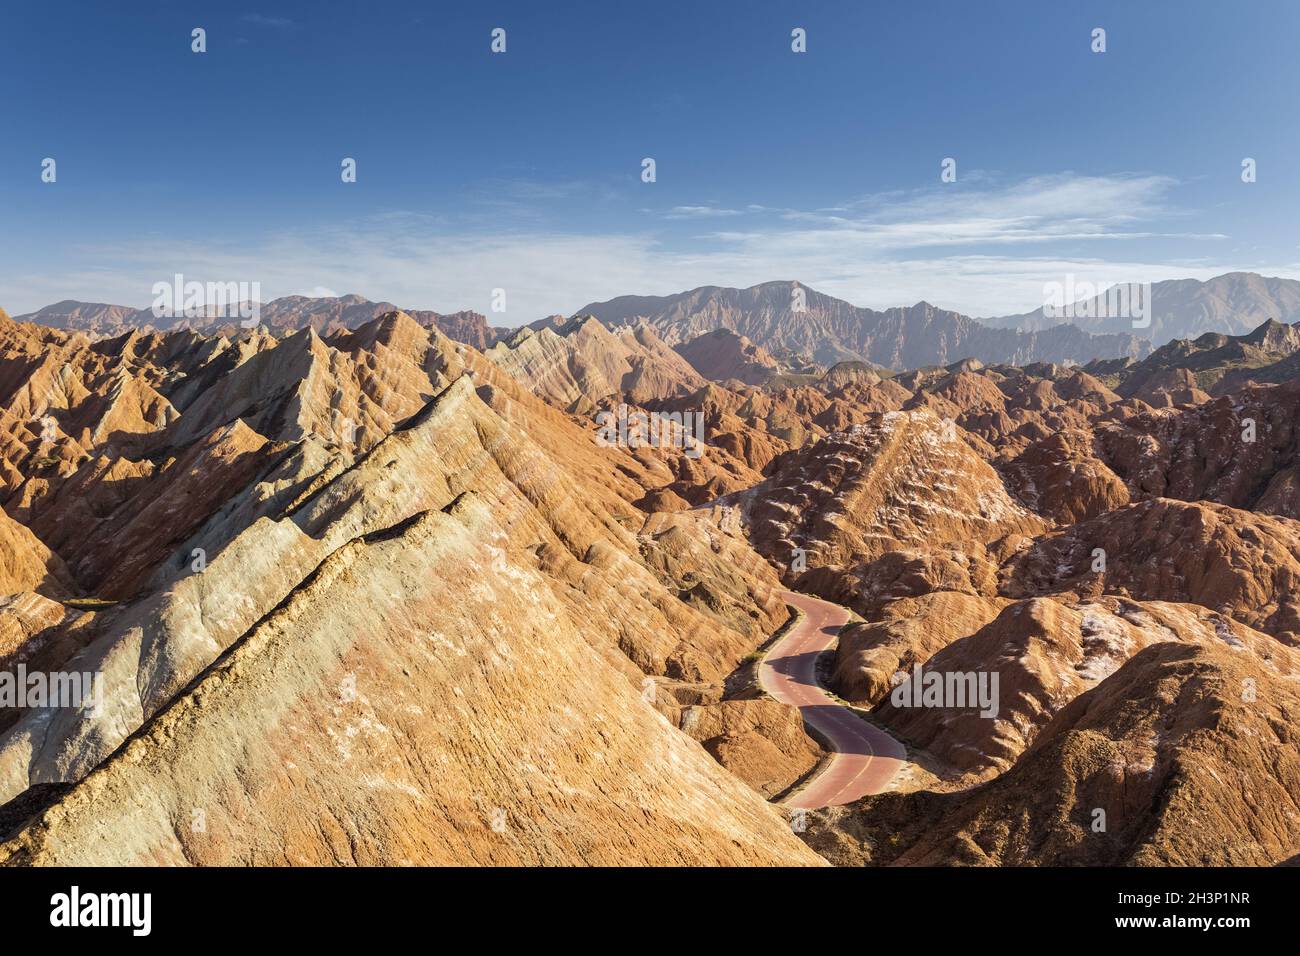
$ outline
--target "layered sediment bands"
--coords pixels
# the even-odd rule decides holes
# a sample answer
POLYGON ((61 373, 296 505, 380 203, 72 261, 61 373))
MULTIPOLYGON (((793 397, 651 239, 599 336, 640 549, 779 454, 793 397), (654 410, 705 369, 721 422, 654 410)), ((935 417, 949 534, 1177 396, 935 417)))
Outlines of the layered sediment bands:
POLYGON ((1017 375, 969 368, 897 377, 913 395, 899 412, 874 415, 774 461, 763 484, 711 504, 714 512, 736 511, 752 541, 797 586, 850 606, 866 619, 842 630, 828 676, 839 695, 864 705, 932 777, 926 789, 865 799, 849 807, 815 812, 805 839, 838 864, 1272 864, 1294 857, 1299 838, 1293 740, 1300 672, 1294 587, 1300 525, 1289 513, 1296 408, 1287 386, 1252 389, 1221 399, 1161 410, 1120 398, 1087 377, 1043 369, 1017 375), (998 688, 986 714, 975 692, 966 700, 896 697, 895 688, 919 671, 948 688, 998 688), (1094 830, 1095 810, 1110 823, 1094 830))
POLYGON ((501 533, 489 503, 466 494, 448 512, 421 513, 405 525, 344 546, 125 747, 0 851, 12 862, 47 864, 189 863, 204 864, 539 864, 781 864, 818 862, 775 811, 644 703, 639 684, 607 664, 590 644, 613 624, 576 615, 538 571, 510 565, 491 541, 501 533), (455 574, 428 574, 428 568, 455 568, 455 574))
POLYGON ((654 513, 647 518, 639 536, 642 558, 650 569, 686 604, 716 616, 736 631, 749 637, 755 646, 779 628, 787 619, 787 609, 779 594, 781 584, 775 572, 738 536, 714 527, 708 520, 695 513, 654 513))
POLYGON ((5 800, 52 801, 5 849, 13 862, 462 863, 816 863, 774 810, 644 700, 646 675, 718 683, 785 618, 774 573, 744 542, 695 515, 647 517, 629 503, 645 492, 644 468, 546 405, 477 354, 396 315, 325 342, 309 331, 247 354, 154 433, 157 460, 107 454, 26 499, 33 522, 80 559, 78 573, 106 596, 128 586, 137 598, 68 619, 19 602, 4 616, 6 648, 102 675, 102 706, 24 712, 0 734, 0 792, 5 800), (123 543, 88 550, 65 528, 84 500, 91 539, 123 543), (363 423, 352 445, 342 442, 335 413, 363 423), (197 807, 207 828, 191 828, 197 807))
POLYGON ((42 590, 56 595, 66 593, 71 582, 62 560, 28 529, 9 517, 4 511, 0 509, 0 593, 11 593, 30 590, 42 590))
POLYGON ((812 815, 805 837, 810 845, 836 864, 1268 866, 1295 856, 1300 770, 1294 730, 1300 711, 1300 682, 1226 643, 1157 642, 1137 653, 1113 674, 1063 708, 1010 770, 983 786, 965 792, 890 794, 812 815))
POLYGON ((891 551, 972 542, 986 544, 1015 533, 1032 535, 1043 528, 1044 522, 1011 499, 996 472, 970 448, 955 425, 924 411, 887 413, 833 435, 807 449, 787 454, 772 465, 772 477, 736 499, 746 516, 754 546, 777 564, 790 566, 795 548, 805 552, 807 567, 847 567, 871 561, 891 551))
POLYGON ((928 661, 933 655, 958 639, 973 634, 994 619, 1005 602, 952 591, 934 591, 918 597, 895 600, 886 605, 884 620, 849 625, 841 631, 834 658, 833 685, 839 695, 848 700, 873 705, 884 699, 896 684, 895 674, 910 673, 915 665, 928 661))
POLYGON ((1300 523, 1205 502, 1184 502, 1160 498, 1129 505, 1041 538, 1003 567, 1004 593, 1014 597, 1065 591, 1085 595, 1118 594, 1144 599, 1194 603, 1216 609, 1258 630, 1274 634, 1290 645, 1300 645, 1300 523))
POLYGON ((686 361, 644 326, 611 332, 593 318, 579 317, 559 327, 525 328, 486 351, 486 356, 534 393, 558 407, 580 412, 588 411, 604 399, 626 400, 638 404, 657 399, 689 394, 705 386, 705 379, 686 361))
MULTIPOLYGON (((1150 360, 1013 367, 968 359, 896 373, 832 351, 818 367, 793 341, 768 353, 726 330, 695 341, 685 311, 675 352, 645 326, 611 329, 591 319, 541 321, 483 353, 396 309, 352 327, 373 302, 289 303, 277 335, 125 331, 111 339, 0 321, 0 666, 100 672, 103 706, 0 713, 0 856, 13 863, 817 863, 766 800, 788 790, 826 756, 790 710, 753 682, 755 651, 788 620, 781 584, 838 602, 856 613, 824 660, 823 681, 909 748, 900 791, 809 816, 808 843, 837 863, 1277 863, 1300 854, 1294 731, 1300 678, 1300 494, 1295 329, 1271 323, 1242 338, 1216 336, 1159 350, 1150 360), (625 403, 642 412, 700 416, 703 447, 612 447, 598 441, 596 413, 625 403), (920 673, 998 681, 997 703, 894 700, 896 684, 920 673)), ((93 308, 68 319, 114 326, 122 316, 93 308)), ((936 310, 907 310, 924 327, 936 310)))
POLYGON ((1039 514, 1057 523, 1070 524, 1091 518, 1128 503, 1131 495, 1125 483, 1098 455, 1095 438, 1089 429, 1073 429, 1051 434, 1031 444, 1003 469, 1003 473, 1010 491, 1022 502, 1039 514))
POLYGON ((1197 406, 1152 411, 1117 422, 1101 422, 1096 431, 1101 459, 1128 484, 1132 498, 1165 497, 1186 500, 1207 500, 1237 508, 1300 518, 1295 493, 1296 460, 1300 447, 1297 419, 1300 408, 1300 381, 1293 380, 1283 385, 1251 387, 1197 406))
POLYGON ((600 647, 645 671, 690 679, 720 680, 754 643, 708 614, 680 601, 639 561, 636 536, 614 519, 620 508, 636 513, 610 492, 577 493, 570 477, 477 397, 470 378, 462 375, 419 416, 286 513, 274 515, 256 500, 231 526, 216 518, 193 541, 211 556, 203 573, 177 572, 169 587, 109 616, 102 637, 82 654, 76 665, 104 672, 107 697, 97 717, 70 710, 29 715, 0 740, 0 792, 8 799, 34 783, 75 780, 98 763, 143 720, 154 713, 336 549, 354 539, 397 524, 420 511, 440 509, 465 491, 477 491, 495 510, 501 522, 501 547, 516 549, 520 560, 542 567, 562 584, 568 600, 611 623, 610 640, 600 647))
POLYGON ((779 795, 797 782, 816 766, 822 755, 821 749, 807 734, 798 710, 767 698, 748 700, 728 700, 709 705, 699 705, 682 708, 678 726, 698 741, 726 769, 768 798, 779 795))

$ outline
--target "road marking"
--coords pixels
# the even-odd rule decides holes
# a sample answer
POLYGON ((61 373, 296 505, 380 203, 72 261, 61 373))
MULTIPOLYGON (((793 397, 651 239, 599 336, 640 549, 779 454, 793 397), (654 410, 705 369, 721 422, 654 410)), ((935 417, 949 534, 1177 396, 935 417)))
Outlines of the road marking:
MULTIPOLYGON (((870 767, 877 754, 872 743, 872 730, 887 736, 886 732, 868 724, 830 694, 817 678, 816 659, 831 642, 827 640, 819 647, 813 647, 813 642, 826 628, 834 628, 833 638, 848 622, 848 612, 835 604, 795 592, 782 592, 783 600, 804 614, 805 619, 777 642, 759 662, 759 686, 779 701, 798 708, 806 724, 821 732, 832 748, 830 763, 784 803, 815 803, 810 809, 834 805, 847 793, 851 793, 848 802, 868 793, 851 794, 870 767), (834 772, 853 756, 865 756, 862 767, 830 796, 820 801, 808 799, 828 784, 834 772), (788 673, 778 672, 773 660, 788 660, 809 655, 800 667, 790 667, 788 673), (844 619, 836 624, 831 619, 840 613, 820 617, 812 607, 806 607, 792 598, 820 605, 816 610, 824 614, 831 608, 843 613, 844 619), (831 705, 837 709, 822 720, 823 714, 809 715, 804 710, 831 705), (849 753, 847 749, 859 744, 864 745, 868 753, 863 755, 849 753), (846 735, 849 739, 848 745, 835 738, 846 735), (808 633, 799 635, 802 628, 810 628, 808 633), (791 644, 789 655, 784 653, 787 644, 791 644)), ((897 758, 890 758, 898 761, 900 770, 904 761, 897 758)), ((872 792, 883 792, 883 787, 872 792)))

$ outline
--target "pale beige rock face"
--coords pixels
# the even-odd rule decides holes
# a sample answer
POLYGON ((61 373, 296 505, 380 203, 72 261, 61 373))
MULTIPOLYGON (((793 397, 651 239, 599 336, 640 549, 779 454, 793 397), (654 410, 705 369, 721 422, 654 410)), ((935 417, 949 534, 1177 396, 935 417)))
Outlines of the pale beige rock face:
MULTIPOLYGON (((139 592, 136 600, 76 616, 76 624, 14 600, 2 618, 7 649, 40 652, 53 663, 102 675, 102 706, 27 712, 0 727, 0 803, 42 784, 74 784, 4 850, 16 862, 461 863, 816 863, 777 812, 643 699, 647 675, 719 682, 784 619, 775 575, 741 537, 722 535, 696 515, 647 517, 628 502, 642 494, 644 469, 532 395, 470 348, 456 345, 398 313, 326 342, 310 331, 252 347, 206 349, 189 334, 134 340, 119 348, 156 357, 181 349, 194 376, 228 356, 208 387, 188 396, 178 420, 159 421, 142 437, 154 458, 109 453, 20 496, 33 522, 73 554, 86 545, 79 579, 139 592), (339 415, 357 425, 354 443, 340 440, 339 415), (194 807, 205 808, 206 830, 189 828, 194 807)), ((142 380, 158 379, 157 366, 141 363, 142 380)))
MULTIPOLYGON (((288 337, 126 333, 111 340, 0 321, 0 538, 13 543, 0 560, 0 663, 96 669, 104 675, 104 708, 0 714, 0 803, 10 827, 0 858, 14 863, 817 863, 765 799, 783 791, 821 757, 794 713, 745 683, 747 656, 786 620, 779 577, 859 613, 828 657, 831 683, 910 747, 909 789, 813 817, 807 841, 837 863, 1271 863, 1298 855, 1294 732, 1300 637, 1296 382, 1280 380, 1290 360, 1245 370, 1262 382, 1165 408, 1205 374, 1184 364, 1248 353, 1240 342, 1160 352, 1168 372, 1119 363, 1018 368, 967 361, 888 377, 852 362, 825 376, 782 374, 760 386, 707 383, 646 327, 612 330, 588 319, 538 323, 486 355, 395 309, 352 329, 339 325, 363 300, 340 310, 293 304, 308 329, 288 337), (600 447, 593 412, 617 402, 704 415, 708 445, 697 460, 676 449, 600 447), (998 674, 1002 708, 991 720, 966 707, 906 708, 888 700, 894 676, 920 662, 928 671, 998 674), (1115 828, 1094 841, 1079 809, 1105 805, 1115 828), (71 594, 122 603, 52 601, 61 573, 71 594), (806 549, 807 570, 791 568, 794 547, 806 549)), ((766 363, 724 335, 695 359, 766 363)), ((1296 330, 1267 327, 1260 334, 1291 350, 1296 330)))
POLYGON ((525 328, 485 352, 486 356, 531 391, 557 407, 577 411, 589 409, 604 400, 625 400, 638 405, 651 400, 688 394, 702 388, 707 382, 690 364, 659 339, 649 328, 643 326, 611 332, 595 319, 579 317, 559 327, 525 328))
POLYGON ((425 513, 401 528, 344 546, 142 735, 0 851, 13 862, 48 864, 190 863, 203 864, 738 864, 817 863, 775 811, 643 701, 640 686, 602 661, 591 644, 609 624, 574 613, 538 571, 508 564, 508 554, 489 544, 500 530, 486 502, 465 495, 450 511, 425 513), (192 828, 196 810, 202 813, 203 831, 192 828))

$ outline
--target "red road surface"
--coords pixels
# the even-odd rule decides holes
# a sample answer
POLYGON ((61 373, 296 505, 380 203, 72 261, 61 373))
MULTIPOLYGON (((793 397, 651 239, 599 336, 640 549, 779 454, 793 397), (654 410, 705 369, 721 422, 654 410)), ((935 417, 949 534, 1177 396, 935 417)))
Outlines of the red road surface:
POLYGON ((828 765, 801 790, 782 802, 787 807, 811 809, 849 803, 865 795, 883 792, 906 762, 906 749, 890 735, 868 723, 831 697, 818 682, 814 668, 819 654, 833 643, 840 629, 848 620, 848 611, 843 607, 795 592, 783 592, 782 598, 805 616, 767 654, 759 666, 759 684, 775 699, 799 708, 805 722, 830 742, 834 755, 828 765))

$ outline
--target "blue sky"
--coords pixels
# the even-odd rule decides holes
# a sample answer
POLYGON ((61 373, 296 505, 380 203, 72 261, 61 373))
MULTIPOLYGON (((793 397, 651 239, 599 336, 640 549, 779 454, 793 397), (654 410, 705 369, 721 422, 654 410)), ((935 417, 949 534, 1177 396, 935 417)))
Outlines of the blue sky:
POLYGON ((1237 268, 1300 277, 1297 182, 1300 5, 1293 2, 993 3, 467 3, 393 2, 272 4, 158 2, 7 4, 0 21, 0 305, 16 314, 65 297, 148 306, 153 283, 179 272, 199 281, 260 281, 264 299, 290 293, 357 293, 415 308, 484 310, 495 324, 514 325, 615 295, 793 278, 861 305, 884 307, 924 300, 979 316, 1024 311, 1041 304, 1043 284, 1071 274, 1097 283, 1212 275, 1237 268), (507 313, 488 312, 492 288, 506 289, 507 313), (358 182, 340 182, 342 158, 357 159, 358 182), (192 28, 207 29, 207 53, 190 52, 192 28), (792 53, 790 30, 807 29, 807 53, 792 53), (506 29, 506 53, 489 52, 492 28, 506 29), (1257 160, 1258 182, 1241 182, 1242 158, 1257 160), (40 182, 43 158, 57 160, 57 183, 40 182), (957 182, 939 181, 943 158, 957 160, 957 182), (1106 29, 1106 53, 1090 51, 1092 28, 1106 29), (657 182, 640 181, 642 158, 656 160, 657 182))

